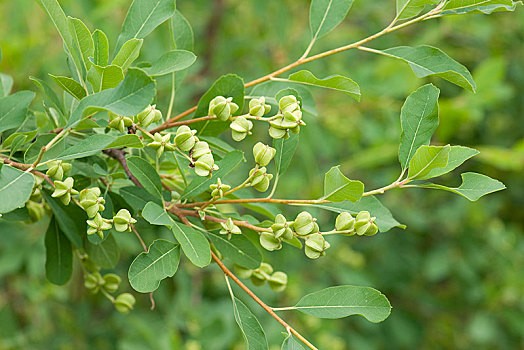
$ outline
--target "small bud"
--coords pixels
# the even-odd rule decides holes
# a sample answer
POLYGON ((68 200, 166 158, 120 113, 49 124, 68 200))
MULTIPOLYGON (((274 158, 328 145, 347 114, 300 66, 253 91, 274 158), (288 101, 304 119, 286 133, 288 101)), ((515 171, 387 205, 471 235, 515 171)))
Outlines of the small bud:
POLYGON ((251 130, 253 127, 253 123, 249 120, 242 116, 238 116, 230 125, 231 130, 232 128, 232 136, 233 140, 238 141, 240 141, 244 139, 247 135, 252 135, 251 130))
POLYGON ((218 167, 214 162, 213 156, 209 153, 202 156, 198 158, 194 165, 196 174, 200 176, 211 176, 211 172, 218 170, 218 167))
POLYGON ((298 235, 303 236, 309 235, 311 233, 315 230, 315 225, 314 220, 310 213, 305 211, 303 211, 297 216, 293 224, 293 229, 298 235))
POLYGON ((231 218, 227 218, 229 219, 225 222, 223 222, 221 223, 222 229, 220 230, 220 234, 225 234, 229 235, 234 234, 240 234, 242 233, 240 228, 236 225, 234 223, 232 219, 231 218))
POLYGON ((113 221, 115 228, 116 231, 121 232, 127 231, 131 231, 131 225, 137 222, 131 215, 129 211, 126 209, 120 209, 117 214, 113 217, 113 221))
POLYGON ((259 239, 261 246, 265 249, 269 251, 271 251, 278 250, 282 248, 282 244, 281 239, 277 238, 274 234, 273 232, 262 232, 259 239))
POLYGON ((260 142, 256 143, 253 148, 253 152, 254 158, 256 163, 263 167, 269 164, 269 163, 275 155, 277 150, 273 148, 260 142))
POLYGON ((106 280, 104 280, 99 272, 94 272, 85 275, 84 284, 84 285, 91 293, 96 294, 104 284, 106 280))
POLYGON ((288 279, 287 274, 283 272, 279 271, 277 271, 273 273, 268 281, 268 283, 271 289, 276 292, 280 292, 284 291, 287 285, 288 279))
POLYGON ((218 120, 224 121, 228 120, 240 107, 232 101, 232 97, 227 98, 227 99, 222 96, 217 96, 210 102, 209 107, 209 116, 216 116, 218 120))
POLYGON ((194 147, 197 140, 195 136, 196 130, 192 130, 186 125, 181 125, 177 130, 175 137, 175 143, 178 148, 185 152, 190 151, 194 147))
POLYGON ((220 198, 224 196, 224 192, 227 192, 231 187, 231 186, 223 184, 222 183, 220 177, 219 179, 218 177, 217 182, 218 183, 210 185, 211 192, 211 196, 214 198, 220 198))
POLYGON ((245 267, 240 266, 235 264, 234 266, 235 274, 240 278, 244 278, 242 279, 248 278, 252 275, 253 271, 254 270, 243 268, 245 267))
POLYGON ((73 188, 74 183, 74 179, 71 177, 67 177, 63 182, 58 180, 54 182, 55 186, 55 190, 52 195, 52 197, 56 197, 60 198, 60 199, 64 205, 68 205, 70 203, 71 199, 71 195, 75 195, 79 192, 73 188))
POLYGON ((315 233, 308 236, 305 242, 305 255, 312 259, 316 259, 321 256, 325 254, 325 250, 326 250, 331 246, 324 238, 320 233, 315 233))
POLYGON ((104 235, 103 232, 112 228, 112 226, 109 220, 103 219, 99 212, 97 213, 93 220, 88 220, 86 221, 89 227, 88 226, 87 234, 89 235, 94 234, 96 233, 102 239, 104 235))
POLYGON ((99 197, 100 193, 100 188, 92 188, 90 189, 85 189, 80 192, 79 197, 79 201, 80 205, 86 212, 89 218, 93 218, 97 213, 105 210, 104 203, 105 205, 105 200, 103 197, 99 197))
POLYGON ((121 278, 117 275, 112 273, 110 273, 103 276, 104 282, 104 288, 107 292, 112 293, 116 292, 121 282, 121 278))
POLYGON ((114 129, 118 130, 122 133, 125 133, 126 129, 126 127, 129 127, 133 125, 133 117, 120 116, 112 112, 108 112, 109 118, 109 122, 108 127, 114 129))
POLYGON ((63 176, 68 173, 72 166, 72 165, 68 163, 64 163, 64 162, 60 160, 56 160, 49 163, 49 168, 45 174, 57 180, 62 180, 63 176))
POLYGON ((132 310, 136 301, 133 295, 129 293, 123 293, 119 295, 118 295, 115 301, 114 302, 115 308, 120 312, 124 314, 128 314, 131 309, 132 310))
POLYGON ((44 215, 45 213, 44 205, 43 203, 39 203, 29 200, 26 204, 26 208, 30 217, 31 221, 32 222, 36 222, 40 220, 44 215))
POLYGON ((203 156, 208 154, 211 155, 211 150, 207 142, 203 141, 200 141, 195 144, 193 149, 192 149, 190 154, 192 158, 196 160, 203 156))
POLYGON ((162 113, 158 110, 157 110, 155 105, 151 106, 149 106, 143 111, 136 116, 136 119, 138 123, 139 123, 144 127, 148 127, 151 123, 160 121, 162 118, 162 113))
POLYGON ((252 116, 259 117, 259 118, 263 116, 268 113, 271 109, 270 105, 265 104, 265 97, 261 97, 257 99, 251 99, 249 103, 249 114, 252 116))
POLYGON ((378 227, 374 222, 376 218, 375 217, 371 217, 369 211, 362 211, 357 214, 355 223, 354 228, 357 235, 365 235, 370 236, 375 235, 378 231, 378 227))
POLYGON ((351 214, 347 212, 343 212, 338 215, 335 222, 335 229, 338 231, 353 231, 354 229, 355 223, 355 219, 351 214))
POLYGON ((293 112, 297 110, 300 110, 300 106, 298 101, 296 97, 293 95, 289 95, 282 97, 279 101, 279 107, 282 112, 282 113, 289 112, 293 112))
POLYGON ((278 214, 275 219, 275 223, 271 226, 271 228, 276 238, 284 239, 289 240, 293 238, 293 233, 290 227, 290 225, 282 214, 278 214))
POLYGON ((163 136, 159 133, 155 133, 154 137, 154 141, 148 144, 148 148, 149 147, 157 151, 157 158, 160 158, 165 150, 172 151, 176 148, 170 143, 171 134, 167 134, 163 136))
POLYGON ((263 167, 258 169, 254 168, 250 170, 249 175, 251 177, 250 185, 255 189, 260 192, 264 192, 268 189, 270 184, 270 180, 273 178, 273 174, 268 174, 266 169, 267 168, 263 167))

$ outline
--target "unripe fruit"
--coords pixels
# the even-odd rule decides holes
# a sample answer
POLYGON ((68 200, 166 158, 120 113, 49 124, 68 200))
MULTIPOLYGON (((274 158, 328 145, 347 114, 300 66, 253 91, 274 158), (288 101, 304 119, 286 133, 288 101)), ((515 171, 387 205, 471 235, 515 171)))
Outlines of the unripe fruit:
POLYGON ((151 106, 149 106, 143 111, 136 116, 136 120, 144 127, 148 127, 151 123, 160 121, 162 118, 162 113, 158 110, 157 110, 155 105, 151 106))
POLYGON ((269 164, 269 163, 275 155, 277 150, 273 148, 260 142, 256 143, 253 148, 253 153, 255 161, 257 164, 263 167, 269 164))
POLYGON ((225 234, 229 235, 234 234, 240 234, 242 233, 240 228, 236 225, 234 223, 232 219, 231 218, 227 218, 229 219, 225 222, 223 222, 221 223, 222 229, 220 232, 220 234, 225 234))
POLYGON ((362 211, 357 214, 354 228, 357 235, 363 235, 372 236, 378 232, 378 227, 374 222, 376 217, 371 217, 369 212, 365 211, 362 211))
POLYGON ((127 209, 120 209, 117 214, 113 217, 113 221, 115 228, 116 231, 121 232, 127 231, 131 231, 131 225, 137 222, 131 215, 127 209))
POLYGON ((178 148, 183 151, 186 152, 190 151, 195 145, 197 141, 196 137, 194 136, 196 132, 195 130, 191 130, 187 125, 181 125, 177 130, 175 137, 175 143, 178 148))
POLYGON ((208 114, 211 116, 216 116, 218 120, 224 121, 228 120, 239 108, 239 107, 236 103, 232 102, 232 97, 226 98, 222 96, 218 96, 210 101, 208 114))
POLYGON ((232 128, 232 136, 233 140, 238 141, 240 141, 244 139, 247 135, 251 135, 251 130, 253 127, 253 123, 249 120, 242 116, 238 116, 230 125, 231 130, 232 128))
POLYGON ((196 174, 200 176, 211 176, 212 171, 214 171, 218 170, 218 167, 214 162, 213 156, 209 153, 198 158, 194 165, 196 174))
POLYGON ((279 101, 279 107, 282 112, 282 113, 289 112, 293 112, 300 109, 299 103, 297 99, 294 95, 289 95, 282 97, 279 101))
POLYGON ((275 237, 274 233, 270 232, 262 232, 259 239, 261 246, 265 249, 269 251, 271 251, 278 250, 282 248, 282 244, 281 239, 275 237))
POLYGON ((338 215, 336 219, 335 226, 336 230, 339 231, 353 231, 354 229, 355 223, 355 219, 351 214, 347 212, 343 212, 338 215))
POLYGON ((273 273, 268 281, 268 283, 271 289, 276 292, 280 292, 284 291, 287 285, 288 279, 287 274, 283 272, 279 271, 277 271, 273 273))
POLYGON ((271 110, 271 106, 266 104, 265 105, 265 100, 264 96, 259 98, 250 100, 249 105, 249 114, 252 116, 259 117, 259 118, 266 114, 271 110))
POLYGON ((325 254, 325 250, 331 246, 324 238, 320 233, 315 233, 308 236, 305 242, 305 255, 312 259, 316 259, 321 256, 325 254))
POLYGON ((120 312, 124 314, 128 314, 130 310, 132 310, 136 301, 133 295, 129 293, 124 293, 119 295, 118 296, 114 303, 116 309, 120 312))
POLYGON ((293 229, 297 234, 301 236, 305 236, 308 235, 314 231, 315 227, 314 220, 310 213, 305 211, 303 211, 297 216, 293 224, 293 229))

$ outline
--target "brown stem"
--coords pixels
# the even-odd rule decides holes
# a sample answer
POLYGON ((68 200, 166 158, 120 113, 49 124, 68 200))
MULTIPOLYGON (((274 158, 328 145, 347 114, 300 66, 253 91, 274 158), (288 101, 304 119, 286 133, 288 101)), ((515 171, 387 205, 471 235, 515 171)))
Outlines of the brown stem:
POLYGON ((181 121, 169 123, 165 123, 158 127, 150 131, 151 134, 155 134, 157 132, 170 128, 182 125, 187 125, 198 122, 217 118, 214 116, 205 116, 203 117, 202 117, 181 121))
MULTIPOLYGON (((248 198, 246 199, 226 199, 217 201, 212 204, 216 205, 221 204, 227 204, 250 203, 266 203, 289 204, 313 204, 332 203, 328 200, 311 200, 289 199, 284 199, 262 198, 248 198)), ((195 202, 193 203, 178 204, 178 207, 183 208, 189 208, 198 207, 208 202, 195 202)))
POLYGON ((309 342, 306 338, 293 328, 281 318, 266 304, 246 286, 229 270, 215 254, 211 250, 211 254, 213 259, 226 275, 230 278, 245 292, 279 323, 289 332, 293 334, 312 350, 318 350, 314 345, 309 342))
MULTIPOLYGON (((30 166, 32 165, 21 163, 15 162, 7 158, 5 158, 4 160, 3 158, 3 163, 17 168, 21 170, 26 170, 32 167, 30 166)), ((35 175, 39 176, 45 180, 54 187, 54 183, 50 178, 50 177, 40 171, 32 170, 30 172, 35 175)))
POLYGON ((127 162, 125 155, 125 151, 120 149, 116 149, 110 148, 112 149, 107 149, 102 151, 102 152, 111 157, 117 160, 121 165, 129 179, 138 187, 142 187, 142 186, 138 180, 131 172, 128 167, 127 162))

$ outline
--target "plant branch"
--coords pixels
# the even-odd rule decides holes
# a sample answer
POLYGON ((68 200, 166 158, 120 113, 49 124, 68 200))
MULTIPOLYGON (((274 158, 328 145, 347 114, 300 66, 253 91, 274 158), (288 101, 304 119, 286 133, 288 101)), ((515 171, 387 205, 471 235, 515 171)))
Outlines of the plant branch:
MULTIPOLYGON (((4 158, 3 161, 4 164, 7 164, 16 168, 26 171, 31 168, 31 165, 22 163, 15 162, 7 158, 4 158)), ((31 173, 44 179, 45 180, 54 187, 54 183, 49 176, 39 171, 33 170, 29 170, 31 173)))
POLYGON ((227 277, 231 278, 234 282, 256 302, 289 332, 293 333, 293 334, 312 350, 319 350, 312 344, 308 340, 276 314, 271 307, 266 304, 255 294, 236 277, 223 263, 215 254, 211 251, 212 258, 217 264, 227 277))
POLYGON ((111 157, 117 160, 121 165, 129 179, 138 187, 142 187, 142 186, 138 180, 131 172, 129 169, 125 155, 125 151, 124 150, 111 148, 112 149, 107 149, 102 151, 102 152, 111 157))

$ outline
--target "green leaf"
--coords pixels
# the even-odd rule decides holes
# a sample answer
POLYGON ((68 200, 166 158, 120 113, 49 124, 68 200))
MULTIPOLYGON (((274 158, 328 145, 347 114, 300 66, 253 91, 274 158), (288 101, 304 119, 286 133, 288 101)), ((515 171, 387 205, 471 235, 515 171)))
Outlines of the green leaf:
POLYGON ((151 67, 145 68, 146 73, 151 76, 160 76, 164 75, 185 69, 191 66, 196 60, 196 56, 192 52, 184 50, 174 50, 168 52, 164 54, 156 61, 152 63, 151 67))
POLYGON ((157 198, 162 199, 162 186, 160 177, 153 166, 148 162, 142 158, 134 156, 127 158, 127 164, 131 172, 138 180, 143 187, 150 193, 157 198))
POLYGON ((287 139, 282 138, 273 140, 273 146, 276 150, 275 158, 276 172, 279 175, 283 174, 289 166, 292 160, 299 143, 299 134, 295 135, 292 135, 287 139))
POLYGON ((266 336, 262 327, 254 315, 240 300, 232 295, 233 307, 235 319, 242 332, 246 345, 246 349, 253 350, 267 350, 268 346, 266 336))
POLYGON ((168 226, 166 227, 171 228, 173 224, 173 221, 167 213, 163 207, 153 202, 148 202, 143 209, 141 214, 143 218, 153 225, 168 226))
POLYGON ((138 58, 143 43, 143 39, 138 39, 134 38, 127 41, 121 48, 113 60, 111 65, 115 65, 121 67, 124 71, 128 69, 133 62, 138 58))
POLYGON ((135 38, 139 39, 143 38, 153 31, 158 26, 171 17, 175 12, 175 0, 134 0, 129 9, 123 24, 120 36, 119 35, 117 47, 119 48, 122 44, 130 39, 135 38))
POLYGON ((6 74, 0 73, 0 97, 4 97, 9 95, 11 91, 13 84, 13 78, 10 76, 6 74))
POLYGON ((144 110, 153 99, 156 94, 155 82, 140 69, 129 69, 123 81, 115 88, 105 90, 87 97, 80 102, 78 106, 72 114, 67 125, 68 127, 76 125, 82 118, 101 110, 108 110, 122 116, 132 116, 137 114, 144 110))
POLYGON ((399 20, 407 19, 417 15, 423 10, 426 5, 436 4, 440 2, 440 0, 396 0, 396 10, 397 12, 396 19, 399 20))
POLYGON ((117 87, 120 82, 124 79, 124 74, 122 68, 116 65, 111 65, 103 67, 93 64, 88 73, 87 79, 93 87, 94 92, 99 92, 108 89, 117 87))
POLYGON ((386 208, 375 196, 367 196, 361 198, 358 202, 354 203, 347 201, 339 203, 335 203, 313 204, 308 206, 320 208, 338 213, 349 212, 352 214, 356 214, 361 211, 369 211, 372 216, 376 217, 376 223, 380 231, 381 232, 385 232, 395 227, 403 228, 407 227, 399 223, 392 215, 388 208, 386 208))
POLYGON ((305 350, 303 346, 298 342, 294 339, 294 337, 290 334, 284 341, 282 345, 281 350, 305 350))
POLYGON ((257 269, 262 262, 262 255, 255 245, 247 238, 242 235, 232 235, 229 239, 227 236, 208 232, 208 237, 218 250, 228 259, 229 259, 236 264, 249 269, 257 269))
POLYGON ((182 50, 193 51, 194 47, 194 36, 193 31, 190 24, 184 16, 179 12, 181 11, 176 10, 172 18, 173 24, 173 32, 176 45, 176 48, 182 50))
POLYGON ((355 202, 361 198, 364 190, 364 185, 362 182, 354 180, 350 180, 342 174, 339 168, 341 166, 332 167, 325 175, 324 186, 324 196, 321 198, 333 202, 340 202, 348 200, 355 202))
POLYGON ((360 101, 361 92, 358 84, 351 79, 340 75, 334 75, 321 79, 316 77, 309 71, 305 70, 301 70, 290 75, 288 79, 291 81, 302 83, 307 85, 311 85, 331 89, 338 91, 343 92, 353 97, 355 100, 360 101))
POLYGON ((218 167, 219 165, 219 170, 213 172, 211 178, 203 177, 198 177, 194 178, 191 182, 186 188, 182 194, 180 199, 184 199, 186 198, 195 196, 202 192, 207 190, 212 183, 215 183, 217 178, 225 179, 223 178, 235 168, 235 167, 239 165, 243 158, 243 154, 240 150, 236 150, 229 153, 221 160, 217 162, 218 167))
POLYGON ((459 166, 467 160, 479 153, 479 151, 474 149, 462 146, 451 146, 449 153, 448 162, 446 166, 432 169, 426 176, 427 179, 437 177, 447 173, 453 170, 459 166))
POLYGON ((409 95, 404 104, 401 110, 401 116, 400 114, 402 132, 400 140, 399 153, 399 160, 403 170, 405 170, 416 151, 420 146, 429 144, 431 138, 439 123, 438 108, 438 99, 440 90, 431 84, 428 84, 421 87, 409 95))
POLYGON ((118 137, 105 134, 94 134, 79 142, 67 149, 56 158, 62 160, 76 159, 94 155, 104 149, 112 148, 133 147, 140 148, 144 146, 137 135, 123 135, 118 137))
POLYGON ((490 14, 494 12, 505 11, 514 11, 518 5, 522 5, 522 1, 502 0, 450 0, 444 7, 442 12, 438 16, 442 16, 451 15, 473 13, 490 14))
POLYGON ((462 184, 457 188, 451 188, 443 185, 428 183, 430 184, 415 185, 418 187, 446 190, 460 195, 471 201, 475 201, 484 195, 505 189, 505 185, 499 181, 482 174, 469 172, 461 174, 462 180, 462 184))
MULTIPOLYGON (((198 106, 195 112, 195 117, 207 116, 210 101, 217 96, 232 97, 234 102, 239 106, 239 108, 236 114, 240 114, 242 111, 244 103, 244 85, 243 81, 239 76, 232 74, 228 74, 219 78, 201 98, 198 103, 198 106)), ((209 121, 194 123, 192 128, 199 130, 199 134, 212 136, 216 136, 229 128, 230 122, 214 121, 209 121)))
POLYGON ((168 277, 172 277, 177 271, 180 259, 180 250, 179 245, 169 241, 161 239, 156 239, 150 246, 147 252, 140 253, 131 264, 129 268, 128 277, 131 287, 137 291, 143 293, 147 293, 152 292, 158 288, 162 280, 168 277))
POLYGON ((342 21, 346 16, 352 5, 355 0, 312 0, 310 10, 310 27, 313 41, 325 35, 331 31, 342 22, 342 21))
POLYGON ((82 69, 81 59, 77 52, 76 52, 73 40, 73 36, 70 31, 68 19, 65 14, 57 0, 37 0, 40 6, 47 12, 58 31, 64 43, 66 50, 71 56, 74 67, 78 76, 81 76, 82 69))
POLYGON ((30 76, 29 79, 35 83, 43 92, 46 98, 46 102, 49 106, 54 108, 61 113, 65 115, 65 107, 63 102, 51 88, 48 83, 44 81, 35 77, 30 76))
POLYGON ((304 313, 321 318, 334 319, 346 317, 352 315, 361 315, 371 322, 376 323, 384 321, 390 314, 391 310, 391 306, 387 298, 378 290, 368 287, 346 285, 327 288, 304 296, 300 300, 295 306, 296 309, 304 313))
POLYGON ((71 78, 62 76, 55 76, 49 73, 49 75, 55 82, 55 83, 65 91, 78 100, 82 100, 83 98, 87 96, 87 93, 83 86, 75 80, 71 78))
POLYGON ((122 135, 115 138, 106 148, 123 148, 127 147, 132 148, 143 148, 144 146, 139 136, 135 134, 128 134, 126 135, 122 135))
POLYGON ((428 175, 433 169, 446 167, 447 166, 450 149, 450 145, 442 146, 432 146, 422 145, 416 152, 409 164, 408 179, 414 180, 419 179, 426 179, 428 175))
POLYGON ((45 264, 46 278, 52 283, 59 285, 63 285, 70 279, 72 272, 72 247, 70 242, 66 236, 61 231, 54 216, 51 220, 45 235, 45 239, 46 259, 45 264))
POLYGON ((109 60, 109 44, 108 39, 106 35, 102 30, 97 29, 93 32, 92 37, 94 45, 94 52, 93 57, 95 65, 104 66, 108 65, 109 60))
POLYGON ((175 239, 179 242, 184 253, 191 262, 198 267, 205 267, 211 262, 211 251, 209 243, 203 234, 199 231, 188 226, 180 224, 172 220, 172 231, 175 239))
POLYGON ((135 213, 142 210, 148 202, 153 201, 158 204, 162 205, 162 201, 160 198, 156 198, 143 188, 134 186, 127 186, 119 189, 119 193, 124 199, 128 203, 135 213))
MULTIPOLYGON (((57 134, 51 133, 49 134, 43 134, 37 137, 36 139, 26 151, 24 155, 24 159, 26 163, 33 163, 37 159, 40 152, 43 146, 47 145, 57 134)), ((61 139, 45 152, 42 158, 41 162, 56 158, 60 154, 64 152, 66 145, 65 139, 61 139)))
POLYGON ((87 223, 86 225, 87 216, 84 211, 75 205, 66 206, 58 199, 51 197, 51 192, 44 190, 42 193, 44 199, 51 209, 61 230, 68 238, 72 244, 73 244, 78 248, 83 248, 83 239, 86 235, 87 229, 87 223))
POLYGON ((31 173, 27 173, 23 171, 7 165, 3 165, 0 169, 0 199, 0 214, 7 213, 17 208, 23 207, 31 195, 35 182, 34 177, 31 173))
POLYGON ((21 126, 26 118, 28 108, 35 95, 32 91, 21 91, 5 97, 0 97, 0 132, 1 132, 21 126))
POLYGON ((475 92, 475 84, 471 75, 467 68, 451 58, 439 49, 431 46, 423 45, 414 47, 402 46, 391 48, 383 51, 371 49, 365 49, 365 50, 401 60, 409 64, 416 76, 420 78, 431 76, 437 76, 468 90, 475 92))
MULTIPOLYGON (((111 269, 115 267, 119 260, 120 252, 116 241, 113 235, 111 233, 104 241, 99 244, 93 244, 89 242, 86 243, 86 251, 90 259, 97 265, 103 268, 111 269)), ((108 234, 107 230, 104 234, 108 234)))
POLYGON ((73 40, 73 44, 77 52, 78 58, 79 56, 86 72, 90 65, 89 57, 92 57, 94 54, 94 45, 93 40, 91 34, 89 30, 83 22, 79 19, 71 17, 68 17, 68 23, 70 32, 73 40))

